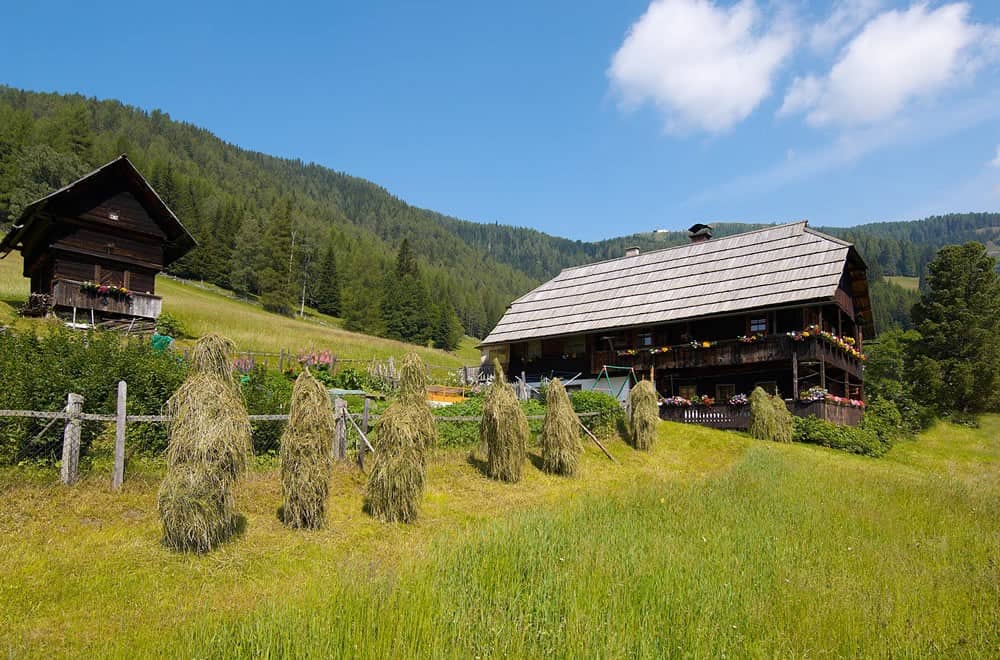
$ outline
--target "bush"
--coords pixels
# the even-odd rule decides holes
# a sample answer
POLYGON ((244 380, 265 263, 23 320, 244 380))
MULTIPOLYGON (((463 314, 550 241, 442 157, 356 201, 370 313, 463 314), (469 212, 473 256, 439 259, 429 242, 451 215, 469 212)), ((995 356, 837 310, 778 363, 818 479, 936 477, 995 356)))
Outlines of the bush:
MULTIPOLYGON (((43 333, 8 330, 0 335, 0 408, 47 411, 63 410, 69 391, 84 395, 84 412, 110 414, 116 411, 117 384, 120 379, 128 382, 128 414, 159 414, 165 403, 184 379, 186 368, 176 355, 155 352, 146 338, 128 338, 116 333, 71 331, 54 325, 43 333)), ((0 465, 17 463, 25 460, 56 461, 61 455, 62 440, 58 424, 40 438, 34 439, 49 421, 24 418, 0 418, 0 465)), ((129 424, 127 428, 127 444, 129 451, 160 452, 166 447, 166 429, 161 424, 129 424)), ((104 429, 104 424, 88 422, 82 426, 81 455, 86 460, 92 442, 104 429)))
POLYGON ((182 323, 177 318, 167 312, 161 314, 156 323, 156 333, 168 336, 175 339, 187 337, 188 335, 182 323))
POLYGON ((794 418, 794 426, 793 439, 797 442, 819 445, 852 453, 875 457, 879 457, 885 454, 889 447, 889 443, 883 442, 875 432, 870 429, 861 427, 841 426, 812 416, 805 418, 798 417, 794 418))
POLYGON ((899 410, 892 401, 879 397, 874 397, 868 403, 861 422, 861 428, 871 431, 884 443, 889 445, 908 434, 908 429, 899 410))
MULTIPOLYGON (((249 414, 288 414, 293 387, 293 381, 287 376, 277 372, 267 371, 261 366, 240 377, 240 389, 248 410, 249 414)), ((260 454, 277 451, 280 445, 280 439, 284 426, 284 422, 264 422, 252 422, 252 436, 254 452, 260 454)))
POLYGON ((600 437, 605 437, 618 434, 620 427, 624 420, 624 410, 616 398, 604 392, 580 390, 570 393, 570 399, 576 414, 592 412, 599 413, 595 416, 581 417, 583 424, 596 435, 600 437))
MULTIPOLYGON (((465 422, 437 421, 439 441, 439 447, 471 447, 477 445, 480 441, 479 422, 473 421, 465 422)), ((483 396, 475 396, 462 402, 433 409, 433 414, 437 417, 481 417, 483 413, 483 396)), ((526 416, 538 417, 545 414, 547 408, 541 403, 533 399, 526 401, 520 401, 520 407, 526 416)), ((533 436, 537 436, 541 431, 543 421, 539 419, 529 419, 528 424, 530 432, 533 436)))

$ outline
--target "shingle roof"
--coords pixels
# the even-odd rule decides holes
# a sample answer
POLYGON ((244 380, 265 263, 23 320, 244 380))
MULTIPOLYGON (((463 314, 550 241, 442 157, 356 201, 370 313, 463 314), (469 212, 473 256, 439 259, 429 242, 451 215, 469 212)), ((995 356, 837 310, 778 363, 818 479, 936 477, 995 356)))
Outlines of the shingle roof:
POLYGON ((82 193, 90 188, 103 186, 109 179, 119 178, 127 183, 145 209, 164 231, 167 237, 164 247, 164 265, 170 264, 198 245, 195 240, 172 211, 124 154, 73 182, 31 203, 25 208, 9 233, 0 240, 0 258, 18 247, 26 235, 30 234, 38 217, 48 206, 82 193))
POLYGON ((832 298, 840 282, 851 244, 808 228, 806 220, 711 240, 565 269, 558 276, 516 300, 482 344, 487 345, 632 326, 670 322, 749 309, 832 298))

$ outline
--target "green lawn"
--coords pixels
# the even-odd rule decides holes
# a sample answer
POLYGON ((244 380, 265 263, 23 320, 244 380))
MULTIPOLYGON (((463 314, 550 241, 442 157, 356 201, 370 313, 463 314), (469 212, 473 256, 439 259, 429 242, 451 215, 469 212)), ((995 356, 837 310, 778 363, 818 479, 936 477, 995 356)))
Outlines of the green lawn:
POLYGON ((431 462, 421 521, 412 526, 379 524, 361 512, 363 476, 348 465, 339 467, 331 490, 329 528, 315 533, 284 530, 275 516, 281 489, 274 467, 256 469, 240 490, 237 501, 248 522, 245 534, 206 557, 177 555, 161 547, 155 507, 156 472, 132 477, 119 495, 94 476, 73 488, 17 482, 0 485, 0 651, 21 655, 394 657, 481 656, 640 657, 995 656, 1000 642, 1000 416, 989 416, 977 431, 940 424, 916 440, 898 445, 883 459, 868 459, 811 446, 761 443, 740 435, 663 422, 655 449, 637 453, 616 439, 609 445, 621 464, 613 464, 589 446, 577 478, 552 477, 530 467, 519 485, 499 484, 482 477, 464 450, 437 451, 431 462))
MULTIPOLYGON (((198 336, 212 332, 224 334, 235 341, 239 349, 268 352, 330 349, 337 356, 364 359, 372 358, 399 357, 414 349, 430 364, 449 368, 478 364, 480 357, 475 338, 465 337, 457 350, 452 353, 343 330, 339 319, 312 313, 305 319, 291 318, 268 313, 256 305, 236 299, 228 292, 214 287, 175 280, 160 276, 157 281, 157 293, 164 298, 164 310, 179 319, 190 334, 198 336)), ((27 297, 29 292, 28 280, 21 276, 21 257, 15 253, 0 261, 0 323, 17 321, 15 310, 27 297)), ((32 322, 19 320, 19 325, 32 322)))
POLYGON ((917 291, 919 290, 919 277, 901 276, 885 276, 886 281, 908 290, 917 291))

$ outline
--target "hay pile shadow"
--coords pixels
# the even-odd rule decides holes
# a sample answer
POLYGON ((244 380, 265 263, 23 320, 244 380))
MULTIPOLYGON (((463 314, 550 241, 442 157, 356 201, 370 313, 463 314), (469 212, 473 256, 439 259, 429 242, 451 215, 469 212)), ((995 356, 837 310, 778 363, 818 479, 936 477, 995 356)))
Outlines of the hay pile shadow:
POLYGON ((583 450, 580 434, 578 419, 564 387, 559 379, 552 379, 548 384, 546 396, 546 410, 541 433, 541 447, 542 469, 549 473, 570 476, 575 474, 579 457, 583 450))
POLYGON ((768 395, 762 388, 758 387, 753 390, 749 398, 750 414, 750 421, 748 431, 751 436, 758 439, 787 443, 792 442, 793 428, 793 417, 783 399, 779 396, 768 395))
POLYGON ((244 402, 232 379, 229 357, 233 342, 211 334, 197 342, 192 355, 191 374, 167 403, 166 409, 171 418, 167 456, 168 471, 158 494, 158 508, 163 528, 163 541, 168 547, 183 551, 207 552, 237 532, 239 517, 233 509, 232 487, 246 472, 251 454, 251 428, 244 402))
POLYGON ((332 462, 330 444, 335 432, 335 420, 332 404, 325 388, 306 370, 296 379, 291 398, 289 420, 281 437, 280 456, 283 499, 280 517, 285 525, 292 528, 318 529, 324 526, 332 462))
POLYGON ((414 354, 409 354, 402 360, 401 367, 399 396, 380 417, 375 430, 375 450, 371 473, 366 490, 365 510, 374 517, 385 522, 412 522, 418 517, 420 499, 424 489, 426 473, 426 452, 438 442, 435 423, 426 401, 426 373, 424 363, 414 354))
POLYGON ((487 475, 491 478, 511 483, 521 480, 522 468, 526 458, 527 444, 530 434, 527 418, 511 386, 507 384, 502 370, 498 362, 494 361, 495 378, 484 396, 483 414, 480 429, 480 437, 487 456, 487 475))
POLYGON ((659 420, 659 411, 656 392, 652 382, 647 380, 643 380, 636 384, 629 393, 630 421, 633 445, 636 449, 645 450, 651 449, 656 437, 656 431, 659 420))

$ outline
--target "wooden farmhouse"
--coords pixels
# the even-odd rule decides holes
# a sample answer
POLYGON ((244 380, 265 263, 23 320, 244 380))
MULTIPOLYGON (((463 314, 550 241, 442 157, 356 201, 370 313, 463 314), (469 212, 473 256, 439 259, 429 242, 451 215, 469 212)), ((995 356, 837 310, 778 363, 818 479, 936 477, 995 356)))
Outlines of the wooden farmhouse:
POLYGON ((126 156, 122 155, 97 170, 29 205, 0 243, 0 259, 16 249, 23 255, 23 274, 31 280, 31 297, 25 313, 40 315, 52 312, 78 326, 124 326, 136 329, 152 329, 161 311, 162 299, 155 294, 155 276, 167 265, 180 258, 195 246, 195 241, 178 219, 126 156))
POLYGON ((624 257, 567 269, 514 302, 481 346, 487 358, 497 358, 512 376, 531 382, 557 375, 577 388, 604 390, 621 396, 626 380, 652 379, 663 400, 662 417, 737 429, 749 423, 745 397, 757 386, 785 397, 795 415, 814 415, 842 423, 857 424, 863 409, 863 342, 873 329, 865 263, 851 244, 814 230, 804 221, 713 239, 708 225, 696 225, 689 230, 691 244, 643 253, 631 247, 624 257))

